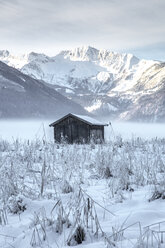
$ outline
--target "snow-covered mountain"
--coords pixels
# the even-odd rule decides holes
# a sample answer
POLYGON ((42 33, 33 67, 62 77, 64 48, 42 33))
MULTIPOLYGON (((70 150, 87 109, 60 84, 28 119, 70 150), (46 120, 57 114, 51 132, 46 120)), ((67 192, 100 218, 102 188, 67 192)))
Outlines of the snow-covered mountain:
POLYGON ((0 62, 0 118, 11 118, 26 117, 33 118, 43 118, 47 117, 51 118, 55 118, 61 115, 65 114, 69 112, 85 113, 84 109, 76 103, 68 99, 44 83, 38 80, 34 79, 11 67, 10 67, 4 63, 0 62))
POLYGON ((155 106, 155 102, 153 101, 155 94, 159 94, 163 100, 164 94, 165 70, 165 63, 149 60, 140 60, 131 54, 123 54, 107 51, 109 50, 98 50, 88 46, 85 46, 71 50, 64 51, 53 57, 49 57, 43 54, 32 53, 20 56, 11 55, 8 51, 0 51, 0 60, 20 70, 24 73, 36 79, 40 79, 50 84, 59 92, 80 104, 87 110, 90 112, 101 115, 109 115, 112 117, 123 119, 132 119, 161 120, 165 119, 165 114, 163 111, 164 105, 163 101, 155 106))

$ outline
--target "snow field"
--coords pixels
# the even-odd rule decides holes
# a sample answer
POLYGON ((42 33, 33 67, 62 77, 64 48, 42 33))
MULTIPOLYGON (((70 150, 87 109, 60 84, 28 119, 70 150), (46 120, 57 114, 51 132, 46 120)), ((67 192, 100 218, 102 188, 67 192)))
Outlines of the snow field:
POLYGON ((40 247, 46 248, 65 247, 73 246, 94 248, 111 247, 127 248, 138 247, 152 247, 152 242, 155 247, 160 247, 161 231, 164 230, 164 223, 156 225, 147 229, 145 227, 154 223, 165 221, 165 215, 164 208, 165 204, 164 199, 165 185, 164 181, 165 171, 165 140, 156 138, 149 140, 145 140, 141 138, 134 138, 127 140, 117 137, 105 144, 101 145, 69 145, 65 144, 59 145, 47 140, 43 135, 42 139, 18 141, 20 140, 7 141, 2 139, 0 141, 0 247, 6 248, 13 247, 19 248, 40 247), (83 239, 83 232, 85 236, 83 239))

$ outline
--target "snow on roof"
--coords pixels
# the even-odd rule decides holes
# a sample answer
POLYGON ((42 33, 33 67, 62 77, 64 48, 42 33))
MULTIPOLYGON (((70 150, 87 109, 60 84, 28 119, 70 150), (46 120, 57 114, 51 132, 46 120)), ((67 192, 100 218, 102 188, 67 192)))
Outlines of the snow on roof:
POLYGON ((71 114, 79 118, 80 119, 81 119, 93 125, 108 125, 106 124, 101 122, 89 116, 79 115, 75 114, 71 114))
POLYGON ((69 114, 57 120, 51 124, 49 125, 52 126, 53 126, 61 121, 65 118, 69 116, 73 116, 76 117, 82 121, 87 123, 91 125, 94 125, 107 126, 108 124, 103 123, 89 116, 82 115, 72 114, 74 113, 69 113, 69 114))

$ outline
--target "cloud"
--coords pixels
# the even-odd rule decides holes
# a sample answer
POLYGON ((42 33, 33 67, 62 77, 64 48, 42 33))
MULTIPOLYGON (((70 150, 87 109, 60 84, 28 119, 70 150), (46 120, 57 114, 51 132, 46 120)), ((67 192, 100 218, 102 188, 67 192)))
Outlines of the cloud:
POLYGON ((0 0, 0 24, 1 44, 18 49, 44 50, 49 52, 66 47, 67 48, 77 45, 88 44, 98 47, 108 48, 112 50, 137 49, 158 44, 165 42, 165 17, 164 13, 165 7, 165 0, 82 0, 30 0, 26 1, 20 0, 0 0))

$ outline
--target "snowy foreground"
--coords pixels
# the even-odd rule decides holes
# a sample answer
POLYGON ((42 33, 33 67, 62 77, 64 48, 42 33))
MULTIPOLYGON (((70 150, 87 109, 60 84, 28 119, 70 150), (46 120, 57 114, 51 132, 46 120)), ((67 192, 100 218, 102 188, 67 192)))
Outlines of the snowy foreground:
POLYGON ((18 248, 42 247, 56 248, 77 246, 78 247, 100 248, 107 247, 129 248, 154 247, 165 247, 165 139, 152 139, 144 140, 140 138, 133 138, 127 141, 117 136, 107 144, 99 145, 92 144, 88 145, 58 145, 43 139, 22 141, 16 140, 10 141, 0 140, 0 247, 7 248, 13 247, 18 248))

